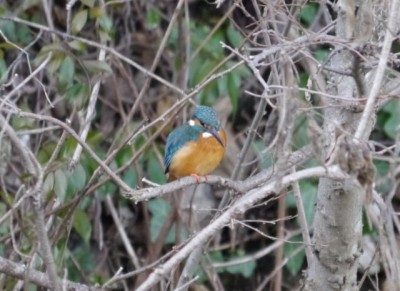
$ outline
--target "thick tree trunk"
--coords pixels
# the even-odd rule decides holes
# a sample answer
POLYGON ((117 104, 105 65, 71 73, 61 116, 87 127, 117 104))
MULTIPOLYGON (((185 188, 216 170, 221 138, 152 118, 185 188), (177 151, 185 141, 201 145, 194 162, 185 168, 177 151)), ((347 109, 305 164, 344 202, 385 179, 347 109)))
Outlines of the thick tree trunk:
MULTIPOLYGON (((319 184, 317 206, 314 222, 314 235, 313 239, 314 257, 308 269, 304 286, 304 290, 357 290, 357 276, 358 258, 361 253, 360 244, 362 233, 362 209, 368 187, 360 177, 360 172, 367 167, 367 171, 371 170, 372 163, 369 159, 368 148, 352 140, 363 109, 358 106, 350 106, 352 100, 365 96, 368 87, 366 79, 359 66, 360 61, 356 51, 373 39, 377 40, 379 31, 373 9, 378 7, 382 8, 385 4, 378 0, 361 1, 349 0, 342 0, 337 3, 336 9, 337 15, 336 36, 353 41, 348 48, 336 47, 328 66, 331 70, 328 76, 329 81, 328 93, 339 96, 350 101, 330 99, 325 100, 326 108, 324 112, 324 159, 334 163, 339 163, 352 176, 347 181, 339 182, 328 179, 321 179, 319 184), (359 163, 365 163, 361 167, 359 163)), ((367 130, 369 134, 373 124, 372 119, 367 130)))

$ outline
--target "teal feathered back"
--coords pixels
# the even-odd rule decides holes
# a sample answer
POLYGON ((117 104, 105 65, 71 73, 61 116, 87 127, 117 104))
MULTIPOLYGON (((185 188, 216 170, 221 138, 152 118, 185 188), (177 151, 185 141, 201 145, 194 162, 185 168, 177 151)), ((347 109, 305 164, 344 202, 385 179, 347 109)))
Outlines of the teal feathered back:
POLYGON ((191 127, 189 124, 184 124, 171 132, 168 137, 165 149, 165 157, 164 161, 165 167, 165 173, 168 173, 169 167, 173 158, 174 154, 186 144, 191 141, 197 141, 200 133, 204 132, 204 129, 200 126, 196 125, 191 127))

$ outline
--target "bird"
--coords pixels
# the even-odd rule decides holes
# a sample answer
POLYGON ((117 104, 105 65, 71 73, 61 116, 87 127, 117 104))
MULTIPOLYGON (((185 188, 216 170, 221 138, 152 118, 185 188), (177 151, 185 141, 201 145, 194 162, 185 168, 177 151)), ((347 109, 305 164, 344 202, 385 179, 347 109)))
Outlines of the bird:
POLYGON ((213 108, 206 106, 197 106, 194 111, 193 116, 188 122, 175 129, 168 135, 165 150, 165 157, 164 161, 165 167, 165 173, 169 174, 168 181, 170 182, 186 176, 194 176, 199 183, 201 175, 207 179, 207 175, 213 171, 220 163, 224 156, 227 140, 225 132, 220 123, 217 112, 213 108))

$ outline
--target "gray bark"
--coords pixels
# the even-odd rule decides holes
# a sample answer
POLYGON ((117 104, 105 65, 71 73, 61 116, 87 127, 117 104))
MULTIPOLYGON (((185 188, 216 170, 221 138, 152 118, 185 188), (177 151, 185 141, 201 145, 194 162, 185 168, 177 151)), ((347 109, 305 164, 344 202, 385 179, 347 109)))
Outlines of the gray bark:
MULTIPOLYGON (((362 232, 362 210, 367 191, 371 191, 371 187, 374 171, 368 148, 363 141, 354 141, 353 136, 361 116, 362 110, 359 106, 348 106, 353 102, 343 102, 343 100, 328 99, 324 101, 327 106, 324 112, 324 148, 323 159, 328 162, 337 163, 352 176, 345 181, 339 182, 324 178, 319 183, 316 213, 314 220, 314 235, 313 239, 314 253, 313 259, 307 271, 304 290, 357 290, 357 275, 358 259, 361 253, 360 244, 362 232)), ((350 101, 365 96, 365 92, 368 88, 364 73, 358 66, 360 60, 355 51, 372 40, 378 40, 381 29, 377 23, 380 18, 374 17, 374 9, 385 5, 386 1, 374 0, 365 1, 343 0, 337 3, 336 10, 337 14, 336 35, 351 41, 350 48, 336 47, 332 54, 331 62, 327 65, 333 70, 328 75, 328 93, 345 98, 350 101), (352 76, 339 72, 351 72, 352 76)), ((365 135, 369 136, 373 123, 372 118, 365 135)))

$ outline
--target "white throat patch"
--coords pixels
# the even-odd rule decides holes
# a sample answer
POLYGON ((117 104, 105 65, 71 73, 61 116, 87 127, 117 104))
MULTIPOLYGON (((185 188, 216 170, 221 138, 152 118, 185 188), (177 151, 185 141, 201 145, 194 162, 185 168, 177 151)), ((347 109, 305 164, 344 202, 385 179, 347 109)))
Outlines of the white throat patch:
POLYGON ((188 123, 190 126, 194 126, 195 125, 195 121, 193 120, 189 120, 188 123))
POLYGON ((205 138, 209 138, 213 136, 212 134, 208 132, 204 132, 203 134, 202 132, 202 137, 205 138))

